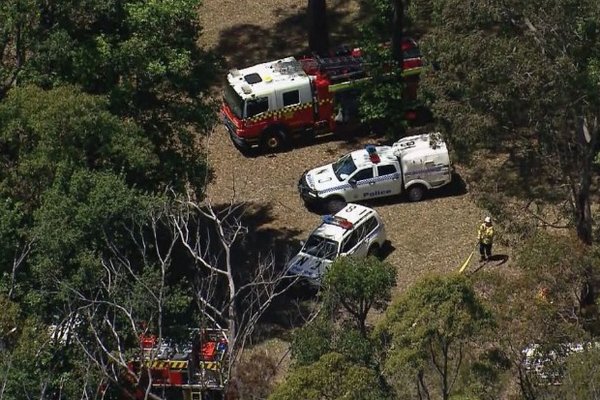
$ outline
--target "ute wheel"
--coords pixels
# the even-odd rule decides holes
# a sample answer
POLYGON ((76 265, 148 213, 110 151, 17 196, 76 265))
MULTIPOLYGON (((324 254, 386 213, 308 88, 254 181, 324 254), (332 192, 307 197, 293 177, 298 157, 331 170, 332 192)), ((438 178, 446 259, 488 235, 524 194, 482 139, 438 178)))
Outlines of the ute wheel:
POLYGON ((425 187, 417 184, 410 187, 407 194, 409 201, 413 202, 417 202, 421 200, 423 197, 425 193, 425 187))
POLYGON ((373 256, 379 259, 381 256, 381 250, 379 245, 377 244, 373 244, 369 249, 367 255, 368 256, 373 256))
POLYGON ((283 148, 286 141, 286 133, 282 130, 272 130, 274 131, 269 131, 265 133, 262 139, 262 147, 265 151, 274 152, 278 152, 283 148))
POLYGON ((341 210, 346 206, 346 202, 343 200, 339 198, 335 198, 327 201, 325 205, 325 209, 328 213, 332 215, 335 214, 341 210))

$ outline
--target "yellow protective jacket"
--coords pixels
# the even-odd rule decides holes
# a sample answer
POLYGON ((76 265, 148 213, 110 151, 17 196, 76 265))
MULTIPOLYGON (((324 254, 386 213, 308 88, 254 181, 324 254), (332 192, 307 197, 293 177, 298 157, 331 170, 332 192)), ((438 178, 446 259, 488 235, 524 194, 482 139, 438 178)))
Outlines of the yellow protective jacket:
POLYGON ((484 223, 482 223, 479 229, 478 234, 478 240, 484 244, 492 244, 494 235, 494 230, 493 225, 488 226, 484 223))

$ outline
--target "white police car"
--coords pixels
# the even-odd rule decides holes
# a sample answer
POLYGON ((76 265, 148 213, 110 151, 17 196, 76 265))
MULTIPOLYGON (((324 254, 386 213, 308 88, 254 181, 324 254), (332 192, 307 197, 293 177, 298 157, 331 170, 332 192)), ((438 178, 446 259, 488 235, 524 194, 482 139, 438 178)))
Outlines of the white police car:
POLYGON ((337 214, 323 216, 323 221, 310 235, 300 251, 287 265, 287 271, 289 275, 305 278, 312 284, 319 285, 322 277, 328 267, 337 257, 350 255, 360 257, 371 255, 378 256, 386 241, 386 235, 383 222, 375 210, 361 205, 349 203, 337 214))
POLYGON ((335 213, 347 202, 353 202, 376 198, 397 195, 406 191, 409 201, 420 201, 427 190, 440 187, 451 182, 451 166, 447 147, 439 134, 433 133, 403 138, 391 146, 368 146, 364 149, 348 153, 333 163, 307 171, 303 174, 298 184, 298 189, 303 200, 307 203, 318 203, 324 205, 329 213, 335 213))

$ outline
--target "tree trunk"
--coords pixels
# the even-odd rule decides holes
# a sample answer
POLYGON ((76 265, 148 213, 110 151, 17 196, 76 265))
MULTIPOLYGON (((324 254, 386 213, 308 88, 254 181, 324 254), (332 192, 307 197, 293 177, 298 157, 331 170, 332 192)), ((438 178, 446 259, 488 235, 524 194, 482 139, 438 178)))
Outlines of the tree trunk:
POLYGON ((309 43, 309 47, 311 51, 319 55, 324 56, 328 55, 329 49, 329 35, 327 21, 326 0, 308 0, 307 12, 308 16, 309 43))
POLYGON ((402 48, 403 27, 404 5, 403 0, 393 0, 392 7, 393 7, 392 34, 391 42, 393 59, 399 64, 398 68, 402 68, 403 55, 402 48))

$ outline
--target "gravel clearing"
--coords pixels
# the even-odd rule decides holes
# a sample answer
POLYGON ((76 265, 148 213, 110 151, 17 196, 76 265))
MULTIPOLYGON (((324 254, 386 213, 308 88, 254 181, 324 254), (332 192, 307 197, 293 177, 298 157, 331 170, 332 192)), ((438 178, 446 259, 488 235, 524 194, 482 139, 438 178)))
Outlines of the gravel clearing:
MULTIPOLYGON (((226 203, 234 199, 251 203, 260 217, 254 219, 252 229, 255 234, 251 242, 261 254, 270 250, 284 258, 298 249, 299 244, 320 221, 320 217, 306 209, 297 192, 296 184, 303 171, 331 162, 341 155, 378 140, 370 137, 324 138, 315 143, 301 146, 280 154, 246 157, 236 150, 223 126, 219 125, 205 143, 208 150, 209 163, 214 168, 214 178, 209 187, 208 194, 213 204, 226 203)), ((392 249, 385 259, 398 270, 395 294, 399 294, 417 280, 428 274, 455 272, 474 249, 477 228, 485 213, 476 206, 468 190, 457 189, 460 184, 430 196, 420 203, 409 203, 401 197, 365 204, 376 208, 384 221, 392 249)), ((228 68, 240 68, 257 63, 306 52, 305 3, 289 0, 205 0, 200 19, 204 32, 200 45, 217 50, 224 55, 228 68)), ((353 42, 352 37, 357 35, 357 23, 360 19, 358 1, 328 1, 332 45, 353 42)), ((273 383, 283 379, 290 364, 288 345, 289 329, 280 320, 273 325, 264 320, 265 329, 271 330, 265 341, 257 338, 252 351, 265 351, 280 364, 273 383)), ((454 167, 467 183, 461 186, 468 188, 467 173, 458 166, 454 167)), ((368 320, 372 325, 379 317, 380 313, 373 311, 368 320)), ((495 246, 494 253, 510 253, 500 246, 495 246)), ((506 268, 510 262, 501 266, 485 268, 506 268)), ((471 262, 471 270, 476 268, 477 262, 471 262)))
MULTIPOLYGON (((270 216, 257 229, 270 232, 279 231, 292 232, 290 247, 294 249, 320 221, 320 217, 305 208, 297 192, 296 184, 303 171, 332 161, 341 155, 377 139, 367 137, 327 138, 274 155, 260 155, 247 158, 234 148, 224 127, 219 125, 208 141, 209 161, 216 175, 209 188, 209 195, 213 203, 227 202, 232 198, 252 202, 269 210, 270 216)), ((374 202, 365 204, 376 208, 384 220, 392 249, 386 260, 398 269, 397 291, 401 291, 417 279, 429 273, 444 273, 457 270, 474 248, 477 228, 484 214, 474 203, 471 195, 457 190, 446 190, 441 193, 435 193, 420 203, 409 203, 402 198, 374 202)), ((261 2, 250 0, 205 0, 201 13, 201 22, 204 27, 202 46, 218 49, 224 53, 230 66, 242 67, 250 64, 293 54, 305 48, 306 40, 304 14, 304 3, 287 0, 266 0, 261 2), (282 35, 282 28, 291 35, 282 35)), ((357 3, 342 3, 334 11, 344 21, 334 25, 333 40, 352 36, 358 8, 357 3)), ((290 251, 279 246, 274 251, 280 253, 290 251)))

